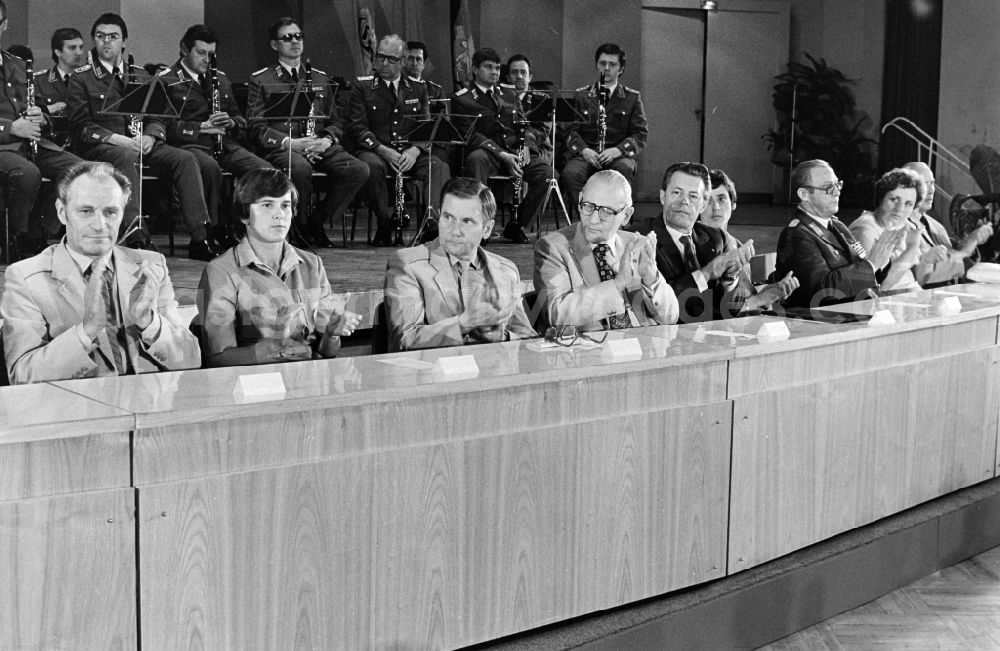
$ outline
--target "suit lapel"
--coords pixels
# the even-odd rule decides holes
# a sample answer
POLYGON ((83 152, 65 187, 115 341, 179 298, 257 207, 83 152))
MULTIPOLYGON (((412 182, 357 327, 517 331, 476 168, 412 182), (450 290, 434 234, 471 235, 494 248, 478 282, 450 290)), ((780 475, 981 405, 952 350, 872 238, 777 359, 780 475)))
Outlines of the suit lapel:
POLYGON ((578 264, 586 286, 591 286, 596 285, 602 282, 596 263, 592 249, 586 239, 580 224, 578 223, 571 247, 572 253, 578 264))
POLYGON ((653 220, 653 230, 657 236, 657 252, 658 262, 665 277, 673 278, 687 273, 687 268, 684 262, 682 253, 678 248, 663 222, 662 217, 653 220))
POLYGON ((61 298, 66 302, 68 309, 75 313, 78 318, 82 320, 83 316, 82 308, 85 290, 85 285, 83 277, 79 269, 67 251, 65 244, 60 244, 54 249, 52 263, 52 277, 59 283, 58 292, 61 298))
POLYGON ((449 264, 447 255, 439 243, 435 242, 428 246, 429 254, 429 263, 435 270, 434 278, 442 297, 443 303, 455 315, 461 312, 461 299, 458 285, 454 271, 449 264))

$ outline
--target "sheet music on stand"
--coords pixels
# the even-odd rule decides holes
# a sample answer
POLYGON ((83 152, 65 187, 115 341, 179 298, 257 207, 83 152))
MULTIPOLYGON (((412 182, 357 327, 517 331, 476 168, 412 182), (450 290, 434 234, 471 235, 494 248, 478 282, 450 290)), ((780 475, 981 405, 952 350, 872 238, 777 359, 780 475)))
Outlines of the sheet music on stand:
MULTIPOLYGON (((527 120, 532 124, 548 129, 550 144, 553 153, 548 185, 541 207, 536 215, 536 230, 540 230, 540 218, 548 209, 551 198, 554 194, 569 226, 572 222, 564 201, 556 179, 555 161, 556 141, 556 125, 565 126, 575 124, 583 124, 588 121, 578 107, 576 90, 546 89, 531 90, 535 96, 542 96, 541 100, 526 114, 527 120)), ((559 214, 554 202, 552 206, 557 224, 559 214)))
MULTIPOLYGON (((180 117, 183 108, 186 104, 186 100, 177 105, 171 98, 166 80, 158 76, 141 81, 130 81, 126 83, 122 95, 114 100, 110 94, 105 96, 100 113, 110 115, 127 115, 130 121, 130 130, 134 139, 141 140, 143 133, 145 119, 152 118, 176 119, 180 117)), ((139 234, 131 246, 135 248, 156 250, 146 225, 147 216, 142 213, 144 153, 140 145, 137 166, 138 189, 136 187, 138 213, 131 221, 119 239, 118 244, 123 245, 134 235, 139 234)))
MULTIPOLYGON (((463 145, 467 144, 474 130, 478 115, 448 115, 443 112, 439 112, 434 117, 417 121, 416 126, 407 133, 401 141, 413 145, 425 145, 429 154, 434 146, 455 145, 463 145)), ((426 211, 419 227, 409 246, 417 245, 425 232, 429 223, 435 219, 434 210, 430 197, 434 196, 431 188, 428 188, 428 198, 426 211)), ((427 181, 429 185, 432 179, 431 166, 431 155, 427 156, 427 181)))

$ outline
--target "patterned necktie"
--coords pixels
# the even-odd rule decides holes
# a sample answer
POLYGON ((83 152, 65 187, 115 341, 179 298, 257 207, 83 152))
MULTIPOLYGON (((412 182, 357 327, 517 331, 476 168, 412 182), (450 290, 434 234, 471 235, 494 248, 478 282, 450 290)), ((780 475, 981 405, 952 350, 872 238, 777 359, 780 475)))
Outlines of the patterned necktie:
MULTIPOLYGON (((617 275, 608 262, 607 257, 610 252, 610 246, 606 243, 599 243, 594 247, 593 252, 601 280, 604 281, 613 280, 617 275)), ((609 325, 611 329, 620 329, 631 328, 632 324, 626 312, 613 315, 608 318, 609 325)))
MULTIPOLYGON (((103 273, 104 281, 102 285, 102 300, 105 306, 106 320, 104 328, 110 349, 105 351, 111 359, 117 374, 122 375, 128 373, 128 367, 123 339, 124 333, 116 308, 113 296, 113 289, 115 281, 114 273, 110 266, 106 266, 103 273)), ((93 264, 86 274, 88 281, 93 269, 93 264)))
POLYGON ((691 238, 689 235, 682 235, 679 239, 683 248, 683 255, 685 264, 689 273, 692 273, 700 268, 697 257, 696 251, 691 238))

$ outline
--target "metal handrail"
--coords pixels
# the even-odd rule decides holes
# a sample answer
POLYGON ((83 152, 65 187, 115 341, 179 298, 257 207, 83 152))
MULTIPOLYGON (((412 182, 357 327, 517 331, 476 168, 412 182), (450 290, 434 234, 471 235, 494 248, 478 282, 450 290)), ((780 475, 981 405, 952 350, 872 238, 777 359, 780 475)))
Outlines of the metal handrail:
MULTIPOLYGON (((881 131, 884 135, 889 128, 893 127, 905 136, 916 143, 918 148, 917 160, 924 162, 933 167, 933 161, 935 157, 940 161, 954 168, 963 174, 975 184, 968 163, 959 156, 950 150, 908 118, 900 116, 891 120, 882 127, 881 131), (926 150, 926 160, 923 159, 926 150)), ((935 189, 945 197, 948 202, 952 201, 952 195, 938 185, 935 189)))

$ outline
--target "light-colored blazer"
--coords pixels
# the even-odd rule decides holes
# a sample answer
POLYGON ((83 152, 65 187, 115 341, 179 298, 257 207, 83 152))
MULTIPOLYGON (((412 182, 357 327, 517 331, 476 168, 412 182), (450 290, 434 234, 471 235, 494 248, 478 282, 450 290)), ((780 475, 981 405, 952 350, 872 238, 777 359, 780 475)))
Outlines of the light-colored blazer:
MULTIPOLYGON (((113 369, 103 362, 99 348, 88 352, 74 328, 83 321, 85 281, 63 242, 50 246, 38 255, 11 265, 7 270, 0 311, 3 321, 4 352, 11 383, 24 383, 112 374, 113 369)), ((179 314, 163 256, 153 252, 115 247, 112 252, 126 334, 129 356, 137 373, 200 367, 199 344, 179 314), (160 330, 155 340, 148 344, 142 340, 140 330, 130 319, 127 307, 130 293, 140 276, 140 264, 143 260, 161 267, 164 279, 160 286, 156 309, 160 319, 160 330)))
MULTIPOLYGON (((395 251, 388 261, 384 297, 391 350, 457 346, 465 343, 458 320, 462 304, 459 286, 445 251, 437 239, 428 244, 395 251)), ((517 267, 509 260, 481 249, 485 261, 487 278, 491 279, 500 305, 516 304, 506 328, 512 339, 537 336, 524 310, 521 300, 521 285, 517 267)))
MULTIPOLYGON (((607 328, 607 319, 612 315, 627 312, 633 326, 676 323, 679 314, 677 298, 668 283, 661 276, 651 297, 642 287, 627 290, 624 294, 618 290, 613 280, 601 281, 594 255, 579 223, 548 234, 537 241, 534 250, 534 283, 538 293, 538 301, 544 301, 548 322, 556 326, 573 325, 586 330, 598 330, 607 328)), ((638 234, 619 231, 619 255, 638 234)), ((634 270, 638 264, 637 250, 631 260, 621 260, 619 265, 630 264, 634 270)))

